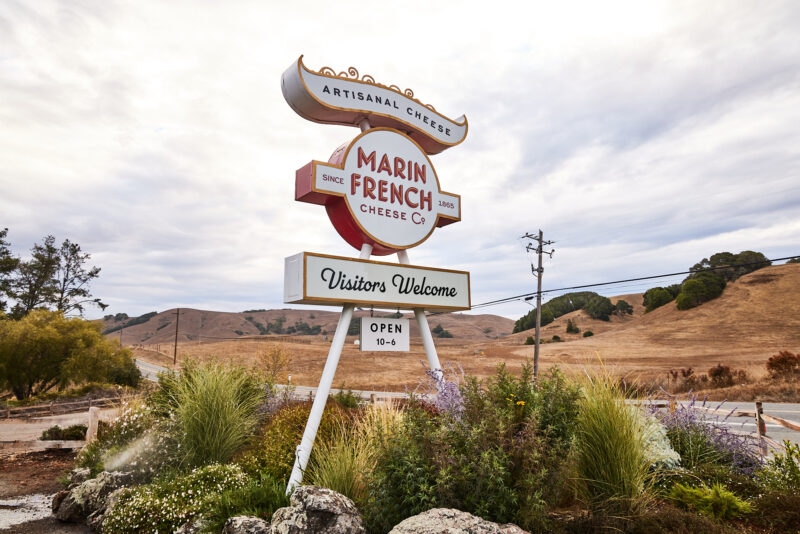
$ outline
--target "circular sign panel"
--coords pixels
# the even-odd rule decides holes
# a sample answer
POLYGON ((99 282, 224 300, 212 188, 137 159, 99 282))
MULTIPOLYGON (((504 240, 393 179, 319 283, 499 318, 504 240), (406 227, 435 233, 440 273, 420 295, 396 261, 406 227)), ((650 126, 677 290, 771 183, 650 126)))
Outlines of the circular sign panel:
POLYGON ((297 171, 296 199, 325 205, 329 217, 337 231, 349 244, 359 250, 364 243, 373 245, 373 255, 385 255, 416 246, 426 240, 435 228, 460 220, 460 196, 441 191, 437 175, 427 155, 415 141, 400 132, 386 128, 375 128, 362 133, 351 142, 336 150, 327 164, 315 161, 297 171))

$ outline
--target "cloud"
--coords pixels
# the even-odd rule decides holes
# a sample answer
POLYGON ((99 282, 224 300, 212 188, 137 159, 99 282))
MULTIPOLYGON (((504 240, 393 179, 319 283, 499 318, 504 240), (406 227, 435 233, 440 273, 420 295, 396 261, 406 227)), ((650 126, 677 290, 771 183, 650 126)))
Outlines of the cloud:
MULTIPOLYGON (((326 159, 337 146, 357 135, 354 128, 317 125, 295 115, 281 97, 280 74, 303 52, 310 68, 357 66, 380 82, 413 88, 417 97, 451 117, 466 114, 471 127, 466 142, 432 158, 444 189, 462 195, 463 222, 443 228, 409 255, 418 264, 470 270, 474 304, 531 290, 535 285, 520 236, 541 227, 558 251, 546 262, 545 287, 559 287, 682 270, 718 250, 756 249, 770 255, 796 254, 799 221, 800 9, 793 1, 765 4, 612 2, 518 3, 499 10, 474 1, 451 5, 414 2, 385 6, 304 2, 294 4, 162 2, 5 2, 0 8, 0 222, 20 255, 47 233, 79 242, 103 271, 93 290, 119 312, 135 314, 182 305, 228 310, 281 306, 283 258, 302 250, 345 255, 357 254, 335 234, 322 208, 293 202, 294 171, 312 159, 326 159)), ((530 309, 521 303, 487 310, 516 317, 530 309)))

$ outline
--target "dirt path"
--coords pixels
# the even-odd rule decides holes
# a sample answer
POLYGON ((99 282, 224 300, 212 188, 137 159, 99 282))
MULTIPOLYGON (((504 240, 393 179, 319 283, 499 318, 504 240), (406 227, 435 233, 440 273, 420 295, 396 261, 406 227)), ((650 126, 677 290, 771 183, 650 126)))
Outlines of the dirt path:
MULTIPOLYGON (((56 425, 62 428, 77 424, 88 425, 88 411, 75 413, 27 419, 6 419, 0 420, 0 441, 20 441, 35 440, 39 438, 44 430, 56 425)), ((109 420, 115 417, 119 412, 119 408, 108 408, 99 411, 101 420, 109 420)))
POLYGON ((88 528, 84 525, 63 524, 49 515, 49 505, 52 495, 63 488, 58 478, 72 468, 76 452, 65 450, 55 450, 28 453, 6 454, 0 456, 0 534, 60 534, 89 533, 88 528), (25 521, 29 518, 39 518, 31 521, 25 521))

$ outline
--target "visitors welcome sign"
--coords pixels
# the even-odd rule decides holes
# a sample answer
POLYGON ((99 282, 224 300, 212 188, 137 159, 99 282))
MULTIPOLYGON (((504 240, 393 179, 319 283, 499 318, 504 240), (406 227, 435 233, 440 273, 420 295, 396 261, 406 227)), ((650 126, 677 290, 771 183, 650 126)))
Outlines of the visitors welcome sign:
POLYGON ((351 303, 407 309, 417 307, 435 310, 450 311, 466 310, 470 308, 469 272, 372 261, 304 252, 285 259, 284 302, 298 304, 340 305, 347 302, 351 303))

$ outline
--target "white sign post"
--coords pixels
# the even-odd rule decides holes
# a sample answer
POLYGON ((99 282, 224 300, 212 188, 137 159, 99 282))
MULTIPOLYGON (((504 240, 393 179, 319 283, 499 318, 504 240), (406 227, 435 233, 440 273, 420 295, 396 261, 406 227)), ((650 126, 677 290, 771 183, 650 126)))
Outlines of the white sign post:
POLYGON ((361 351, 397 351, 408 352, 410 349, 410 336, 409 321, 406 319, 363 317, 361 321, 359 344, 361 351))
MULTIPOLYGON (((324 206, 336 231, 361 254, 358 260, 305 252, 286 259, 284 302, 344 305, 330 348, 286 490, 288 495, 301 483, 329 393, 356 303, 413 309, 431 371, 441 376, 441 367, 424 309, 461 310, 470 308, 469 276, 467 272, 411 266, 406 250, 424 242, 436 228, 461 220, 460 196, 444 192, 428 155, 438 153, 463 141, 468 130, 465 116, 453 121, 413 98, 413 91, 377 84, 370 76, 359 77, 354 67, 338 75, 328 67, 313 73, 302 64, 302 57, 282 75, 282 91, 287 102, 299 115, 313 122, 359 126, 363 133, 335 151, 328 162, 313 161, 296 172, 295 200, 324 206), (370 255, 387 255, 397 253, 399 264, 369 261, 370 255)), ((384 318, 372 318, 362 326, 361 350, 409 350, 408 321, 397 322, 384 318)))

